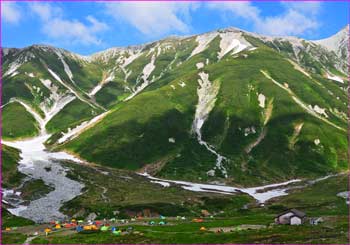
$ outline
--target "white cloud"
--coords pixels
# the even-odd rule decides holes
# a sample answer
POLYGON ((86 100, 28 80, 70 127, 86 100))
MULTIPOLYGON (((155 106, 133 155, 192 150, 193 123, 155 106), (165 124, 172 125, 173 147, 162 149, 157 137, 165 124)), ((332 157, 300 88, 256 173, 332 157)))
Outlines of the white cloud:
POLYGON ((93 44, 97 45, 101 43, 101 40, 97 36, 97 34, 104 31, 108 29, 107 24, 101 22, 92 16, 87 16, 84 21, 73 19, 74 20, 63 18, 63 10, 60 8, 47 3, 35 3, 30 5, 32 12, 38 16, 42 22, 42 29, 43 33, 47 35, 51 39, 57 42, 66 43, 80 44, 85 45, 89 45, 93 44))
POLYGON ((226 11, 230 12, 236 16, 237 17, 239 17, 253 21, 258 21, 259 19, 260 10, 249 2, 212 2, 207 4, 207 6, 211 9, 226 11))
POLYGON ((55 7, 49 4, 45 4, 36 2, 29 4, 31 10, 42 20, 46 21, 53 17, 54 16, 61 16, 62 12, 61 8, 55 7))
POLYGON ((287 13, 281 16, 273 17, 269 17, 265 18, 262 22, 255 23, 255 29, 260 32, 266 34, 277 36, 292 35, 299 35, 304 33, 308 31, 318 29, 319 25, 317 21, 307 17, 301 13, 297 11, 293 10, 289 10, 287 13))
POLYGON ((232 16, 241 18, 252 23, 253 25, 254 31, 264 34, 269 35, 283 36, 288 35, 299 35, 317 29, 320 25, 317 19, 317 16, 321 8, 321 2, 289 2, 281 3, 285 10, 280 14, 273 16, 262 16, 260 9, 255 6, 250 2, 216 2, 214 3, 207 3, 208 8, 219 10, 231 14, 232 16))
POLYGON ((285 2, 281 3, 285 6, 285 8, 297 11, 302 13, 305 14, 317 15, 321 9, 321 2, 304 2, 298 1, 300 2, 285 2))
POLYGON ((12 24, 17 24, 20 20, 22 16, 21 17, 21 12, 17 4, 13 2, 1 2, 2 12, 1 10, 2 17, 5 23, 6 22, 12 24))
POLYGON ((176 31, 184 33, 188 32, 190 28, 186 21, 189 17, 190 11, 191 11, 197 8, 198 4, 194 3, 164 2, 123 2, 115 3, 106 3, 106 12, 118 21, 123 21, 130 24, 144 34, 150 36, 157 36, 168 33, 172 31, 176 31))
POLYGON ((107 25, 103 23, 98 21, 94 18, 89 15, 86 19, 90 24, 88 25, 76 20, 67 20, 59 18, 55 18, 49 21, 44 24, 43 29, 44 33, 48 35, 48 37, 65 42, 70 42, 75 44, 78 43, 85 45, 95 44, 96 46, 102 42, 97 38, 96 34, 107 29, 107 25))

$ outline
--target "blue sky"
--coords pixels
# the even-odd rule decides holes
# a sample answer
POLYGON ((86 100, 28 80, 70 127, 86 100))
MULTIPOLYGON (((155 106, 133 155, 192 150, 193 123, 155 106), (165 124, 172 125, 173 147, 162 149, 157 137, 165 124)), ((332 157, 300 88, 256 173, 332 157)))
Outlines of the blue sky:
POLYGON ((332 35, 348 24, 348 14, 349 2, 252 2, 99 2, 2 2, 1 22, 2 26, 2 46, 7 47, 23 47, 34 44, 49 44, 67 49, 82 54, 90 54, 110 47, 134 45, 157 40, 170 35, 191 35, 231 26, 237 27, 245 30, 270 35, 291 35, 309 39, 320 39, 332 35))

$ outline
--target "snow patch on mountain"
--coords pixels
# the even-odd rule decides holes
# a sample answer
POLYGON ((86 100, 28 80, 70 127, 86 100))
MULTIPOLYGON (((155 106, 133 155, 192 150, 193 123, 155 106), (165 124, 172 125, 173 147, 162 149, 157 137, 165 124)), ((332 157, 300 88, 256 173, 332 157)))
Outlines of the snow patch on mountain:
MULTIPOLYGON (((162 179, 151 176, 147 173, 139 174, 147 178, 151 181, 160 181, 166 183, 179 185, 182 189, 198 192, 216 193, 230 195, 236 194, 242 192, 247 194, 256 199, 258 203, 264 203, 268 200, 276 197, 288 195, 288 190, 294 187, 288 187, 289 183, 290 184, 296 183, 302 181, 299 179, 294 179, 280 183, 266 185, 262 186, 247 188, 236 187, 230 186, 221 185, 207 184, 196 183, 185 181, 181 181, 162 179)), ((319 181, 318 179, 314 181, 319 181)))
POLYGON ((196 42, 198 43, 197 47, 194 49, 188 59, 192 57, 197 54, 201 53, 202 52, 207 48, 209 44, 218 34, 217 32, 210 32, 212 33, 207 33, 202 35, 198 35, 196 38, 196 42))
MULTIPOLYGON (((54 220, 68 218, 59 211, 62 204, 67 202, 80 194, 84 185, 76 181, 70 179, 66 177, 67 173, 67 169, 60 165, 59 160, 70 160, 79 163, 83 163, 80 160, 64 152, 49 152, 46 148, 44 144, 50 135, 44 134, 30 139, 7 142, 2 140, 2 143, 20 150, 20 159, 18 169, 20 172, 34 179, 39 179, 45 182, 45 184, 54 187, 54 190, 50 192, 46 195, 38 199, 29 202, 24 202, 20 200, 16 203, 11 203, 14 207, 7 210, 13 214, 33 220, 37 222, 48 222, 54 220), (49 171, 45 170, 48 168, 52 169, 49 171)), ((29 179, 25 179, 24 183, 29 179)))
POLYGON ((127 53, 127 57, 124 56, 122 60, 121 61, 121 66, 124 68, 130 64, 140 56, 142 55, 142 49, 138 49, 140 50, 129 50, 125 53, 127 53))
POLYGON ((8 70, 5 72, 4 77, 7 76, 11 76, 17 72, 18 75, 17 69, 22 65, 22 63, 12 62, 9 66, 8 70))
POLYGON ((200 62, 196 64, 197 69, 200 69, 204 67, 204 66, 203 62, 200 62))
POLYGON ((20 72, 16 71, 14 72, 9 76, 12 77, 13 77, 19 74, 19 73, 20 72))
POLYGON ((41 108, 45 115, 45 124, 47 123, 58 113, 68 104, 76 98, 75 96, 68 94, 69 95, 65 95, 54 98, 52 106, 48 107, 46 103, 43 107, 42 105, 41 108))
POLYGON ((34 73, 27 73, 25 74, 32 78, 36 77, 35 76, 34 73))
POLYGON ((197 139, 199 143, 207 148, 207 150, 214 154, 217 158, 215 167, 213 168, 220 170, 223 175, 227 178, 228 177, 226 168, 224 167, 222 163, 225 158, 221 155, 215 151, 214 147, 209 144, 202 139, 201 129, 203 125, 209 114, 215 105, 216 99, 219 89, 219 85, 212 83, 209 79, 209 75, 203 71, 198 74, 200 78, 198 79, 199 87, 197 88, 198 102, 192 127, 192 129, 195 133, 197 135, 197 139))
POLYGON ((115 78, 114 71, 112 71, 107 78, 104 74, 103 77, 103 78, 101 82, 90 91, 89 96, 94 96, 97 92, 101 90, 104 85, 114 80, 115 78))
POLYGON ((170 183, 162 181, 150 181, 151 183, 155 183, 160 185, 164 187, 170 187, 170 183))
POLYGON ((67 75, 71 81, 75 84, 75 82, 73 80, 73 75, 67 63, 66 63, 62 54, 59 50, 56 50, 55 52, 61 61, 64 67, 64 70, 67 75))
POLYGON ((150 81, 149 78, 150 74, 152 73, 155 68, 155 63, 156 57, 153 53, 150 63, 146 64, 143 69, 141 79, 144 81, 138 86, 137 86, 133 93, 125 99, 125 101, 129 100, 135 96, 154 81, 154 76, 150 81))
POLYGON ((265 101, 266 99, 264 94, 260 93, 258 96, 259 105, 261 108, 265 108, 265 101))
POLYGON ((184 88, 186 85, 187 84, 183 81, 181 81, 177 84, 181 87, 184 88))
POLYGON ((41 83, 51 92, 49 97, 44 99, 44 101, 40 103, 40 109, 44 112, 45 116, 45 124, 47 123, 60 111, 68 104, 76 98, 76 97, 69 93, 70 92, 62 93, 58 93, 58 88, 51 80, 47 79, 40 79, 41 83))
POLYGON ((111 112, 109 111, 107 111, 95 117, 88 121, 86 121, 77 126, 73 129, 68 129, 68 132, 66 133, 61 133, 64 135, 60 138, 59 138, 57 142, 60 144, 68 140, 72 140, 73 139, 89 128, 93 126, 101 120, 107 115, 111 112))
POLYGON ((328 79, 339 82, 340 83, 344 83, 343 79, 335 75, 327 73, 326 75, 328 79))
POLYGON ((221 39, 220 42, 220 50, 218 53, 218 58, 219 60, 228 53, 233 50, 232 54, 235 54, 240 52, 247 48, 249 45, 242 37, 242 36, 241 32, 224 32, 219 34, 221 39))
POLYGON ((71 87, 67 84, 63 82, 59 76, 49 68, 48 69, 49 73, 51 74, 54 79, 55 77, 55 81, 56 80, 67 89, 72 93, 80 100, 83 102, 84 102, 88 104, 94 108, 98 107, 92 103, 91 102, 84 98, 80 95, 71 87))
POLYGON ((319 114, 324 116, 324 117, 328 118, 328 116, 326 112, 326 109, 324 108, 319 107, 318 105, 314 105, 314 107, 311 106, 313 105, 309 105, 309 108, 315 112, 319 114))
POLYGON ((35 56, 32 52, 28 51, 26 52, 20 52, 18 56, 13 62, 8 65, 7 70, 3 75, 3 77, 8 76, 16 72, 21 66, 29 61, 34 58, 35 58, 35 56))

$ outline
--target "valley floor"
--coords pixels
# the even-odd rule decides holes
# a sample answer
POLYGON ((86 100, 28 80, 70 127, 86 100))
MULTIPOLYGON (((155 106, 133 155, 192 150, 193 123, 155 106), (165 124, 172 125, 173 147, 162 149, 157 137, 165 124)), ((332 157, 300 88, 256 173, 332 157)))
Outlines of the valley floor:
POLYGON ((148 212, 156 218, 145 218, 141 220, 131 221, 127 224, 117 223, 110 224, 120 228, 134 227, 132 232, 124 232, 119 236, 114 235, 110 231, 87 234, 81 234, 69 229, 60 229, 45 236, 43 231, 49 224, 33 225, 8 213, 3 222, 2 243, 7 244, 14 243, 47 244, 84 243, 88 244, 105 243, 305 243, 332 243, 345 244, 349 241, 348 232, 349 225, 348 218, 348 206, 344 198, 337 196, 338 192, 347 191, 347 174, 333 176, 302 188, 296 188, 288 190, 288 195, 270 199, 263 206, 246 193, 226 195, 215 193, 195 192, 184 190, 180 186, 163 187, 159 184, 151 183, 143 176, 124 171, 73 164, 67 163, 63 164, 70 167, 67 177, 83 182, 85 186, 83 194, 66 203, 60 210, 65 214, 86 220, 89 214, 95 213, 98 220, 108 219, 115 217, 120 220, 123 216, 148 212), (311 225, 307 222, 300 226, 274 225, 274 217, 288 208, 296 208, 303 211, 307 214, 308 219, 322 217, 323 222, 318 225, 311 225), (194 218, 200 217, 204 209, 214 217, 206 217, 202 223, 193 222, 194 218), (166 216, 167 225, 158 225, 159 219, 159 213, 166 216), (176 220, 177 215, 185 216, 187 220, 176 220), (148 225, 149 220, 156 220, 156 225, 148 225), (3 231, 7 227, 18 227, 9 231, 3 231), (224 229, 224 233, 217 233, 218 229, 224 229), (130 185, 131 181, 138 185, 130 185), (204 232, 199 229, 205 227, 204 232), (117 215, 114 210, 119 210, 117 215), (33 236, 35 232, 39 233, 33 236))
MULTIPOLYGON (((256 214, 237 217, 207 219, 202 223, 194 223, 190 221, 178 222, 169 217, 169 224, 162 226, 153 226, 137 222, 128 224, 128 227, 133 227, 133 232, 124 232, 119 236, 114 235, 110 231, 87 234, 81 234, 71 230, 65 229, 61 229, 45 236, 43 231, 46 225, 39 225, 20 228, 15 232, 3 232, 3 243, 22 243, 29 238, 31 239, 31 244, 70 244, 86 243, 90 244, 103 243, 206 243, 341 243, 346 244, 348 241, 347 229, 348 231, 348 222, 346 216, 331 216, 323 217, 326 223, 315 226, 308 225, 296 226, 269 225, 265 221, 273 219, 273 215, 258 215, 256 214), (260 229, 244 229, 249 225, 261 225, 260 229), (35 236, 30 236, 36 231, 40 231, 39 235, 35 236), (227 232, 218 233, 218 229, 223 229, 227 232), (201 231, 200 227, 205 227, 207 231, 201 231)), ((123 227, 120 223, 117 227, 121 228, 123 227)))

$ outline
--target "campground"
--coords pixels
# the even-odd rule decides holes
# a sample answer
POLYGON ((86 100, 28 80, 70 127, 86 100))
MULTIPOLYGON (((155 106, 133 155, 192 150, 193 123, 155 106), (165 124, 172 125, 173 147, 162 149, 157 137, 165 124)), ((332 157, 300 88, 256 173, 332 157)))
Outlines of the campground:
POLYGON ((78 233, 75 227, 53 230, 46 236, 44 230, 48 228, 52 229, 55 224, 36 224, 26 219, 12 215, 3 209, 2 238, 2 244, 53 244, 140 243, 271 243, 330 243, 345 244, 349 241, 348 232, 348 218, 349 208, 345 199, 337 196, 338 192, 347 191, 348 178, 347 174, 332 177, 309 186, 290 190, 288 195, 270 199, 263 205, 259 204, 252 198, 246 194, 226 195, 211 193, 186 191, 176 186, 164 187, 158 184, 151 183, 143 177, 129 172, 111 169, 66 164, 71 169, 67 176, 84 182, 84 192, 80 195, 62 206, 60 211, 72 219, 83 220, 82 226, 89 225, 88 221, 91 214, 96 214, 95 221, 100 221, 101 225, 108 224, 110 228, 106 231, 97 230, 90 233, 78 233), (285 209, 295 208, 306 213, 308 219, 321 217, 324 221, 317 225, 311 225, 308 221, 299 226, 281 225, 274 225, 274 218, 285 209), (111 227, 116 227, 121 233, 112 234, 111 227), (166 221, 162 226, 159 221, 166 221), (218 232, 221 228, 225 232, 218 232), (153 226, 149 223, 154 220, 153 226), (161 220, 161 215, 166 218, 161 220))
POLYGON ((86 234, 77 232, 73 229, 62 228, 51 232, 46 236, 44 230, 49 224, 20 227, 14 231, 3 232, 3 243, 24 243, 30 236, 32 244, 65 243, 247 243, 251 242, 258 243, 278 243, 283 240, 284 243, 297 243, 302 241, 304 243, 347 243, 347 216, 329 216, 325 217, 326 222, 317 226, 312 226, 307 224, 299 226, 282 226, 263 223, 267 220, 271 220, 272 216, 253 216, 249 215, 240 217, 204 219, 203 222, 196 223, 191 220, 177 220, 174 218, 167 218, 167 224, 163 225, 148 225, 150 219, 131 221, 127 224, 115 223, 110 223, 110 227, 115 226, 122 231, 118 236, 109 231, 98 231, 86 234), (248 224, 252 225, 265 224, 258 229, 244 229, 248 224), (218 232, 221 228, 225 228, 230 231, 224 232, 218 232), (205 230, 200 229, 205 226, 205 230), (34 232, 39 232, 34 236, 34 232))

